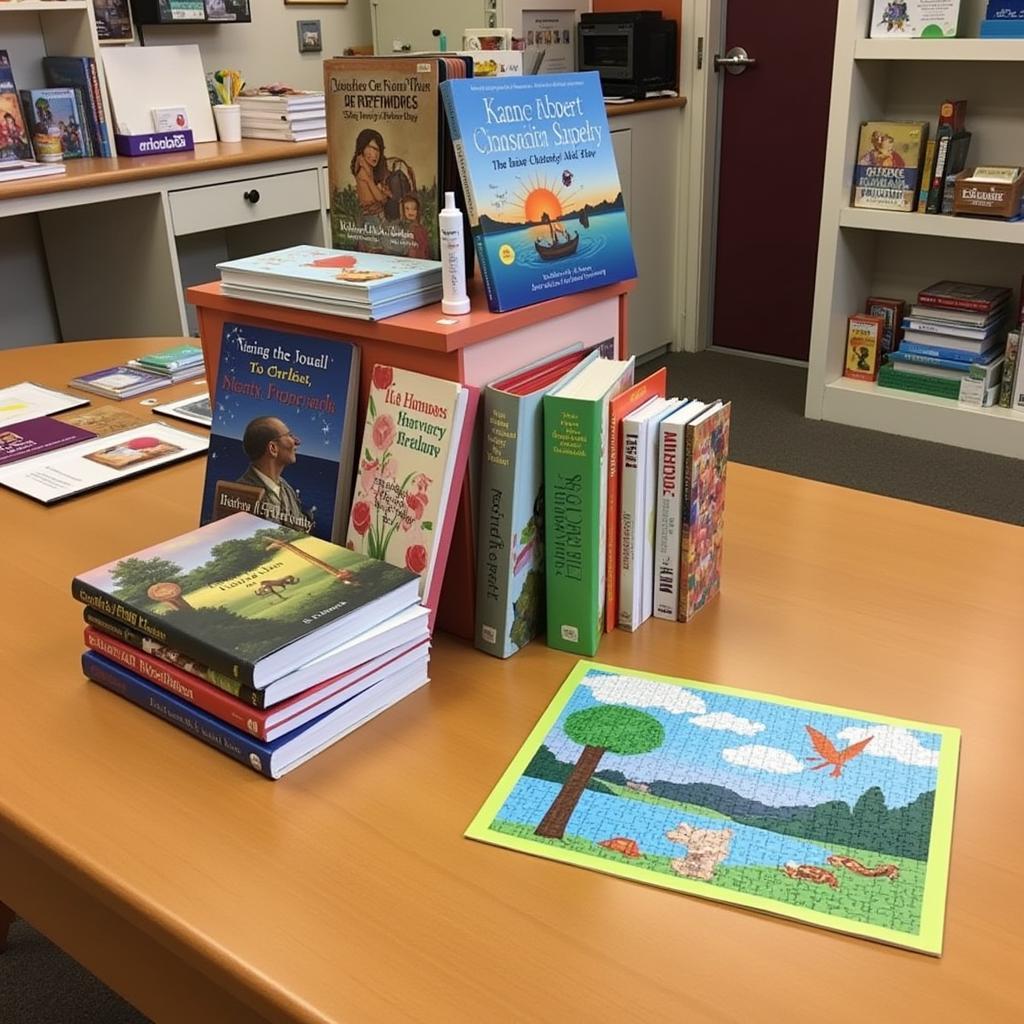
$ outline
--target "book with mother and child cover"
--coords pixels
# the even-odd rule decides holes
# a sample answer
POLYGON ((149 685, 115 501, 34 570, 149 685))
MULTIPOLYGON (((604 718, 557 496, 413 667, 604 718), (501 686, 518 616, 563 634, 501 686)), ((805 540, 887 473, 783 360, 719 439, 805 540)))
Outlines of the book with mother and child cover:
POLYGON ((354 446, 358 424, 356 408, 359 379, 359 348, 354 344, 228 322, 223 328, 201 520, 204 524, 242 510, 331 541, 342 539, 348 522, 354 446))
POLYGON ((441 89, 466 198, 469 221, 491 311, 503 311, 636 277, 636 269, 628 224, 598 72, 494 78, 445 82, 441 89))
POLYGON ((416 573, 241 512, 80 574, 72 582, 72 596, 94 610, 247 685, 260 689, 419 602, 419 588, 416 573))
POLYGON ((469 838, 681 893, 935 955, 941 954, 960 741, 958 729, 580 660, 569 675, 468 828, 469 838))

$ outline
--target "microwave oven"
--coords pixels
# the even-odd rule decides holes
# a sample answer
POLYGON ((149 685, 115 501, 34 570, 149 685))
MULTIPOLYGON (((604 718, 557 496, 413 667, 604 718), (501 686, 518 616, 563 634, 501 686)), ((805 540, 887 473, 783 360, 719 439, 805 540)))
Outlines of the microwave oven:
POLYGON ((641 99, 649 92, 677 89, 678 44, 677 21, 662 18, 659 11, 637 11, 633 12, 582 13, 577 36, 578 71, 596 70, 600 74, 603 94, 641 99))

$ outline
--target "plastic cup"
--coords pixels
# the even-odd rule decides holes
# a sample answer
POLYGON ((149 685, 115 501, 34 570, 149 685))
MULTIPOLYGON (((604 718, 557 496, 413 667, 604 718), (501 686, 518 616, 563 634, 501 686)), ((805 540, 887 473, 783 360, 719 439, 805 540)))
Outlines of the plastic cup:
POLYGON ((241 132, 241 119, 240 106, 236 104, 217 104, 213 108, 218 136, 221 142, 240 142, 242 137, 241 132))

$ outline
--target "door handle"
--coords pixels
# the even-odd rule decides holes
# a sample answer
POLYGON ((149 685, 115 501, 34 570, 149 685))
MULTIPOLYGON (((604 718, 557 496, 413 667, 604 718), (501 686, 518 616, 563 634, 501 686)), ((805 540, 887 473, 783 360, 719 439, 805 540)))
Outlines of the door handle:
POLYGON ((715 55, 713 61, 715 72, 724 70, 733 75, 742 74, 747 68, 756 64, 756 58, 750 57, 745 49, 737 46, 729 49, 724 56, 715 55))

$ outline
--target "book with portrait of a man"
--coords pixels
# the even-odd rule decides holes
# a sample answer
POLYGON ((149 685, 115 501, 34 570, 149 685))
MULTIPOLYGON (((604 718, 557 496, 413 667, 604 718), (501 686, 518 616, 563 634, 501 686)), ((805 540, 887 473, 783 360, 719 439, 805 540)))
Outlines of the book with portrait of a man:
POLYGON ((228 322, 223 330, 201 518, 203 525, 242 511, 330 541, 342 537, 348 520, 356 428, 360 349, 348 343, 228 322))

